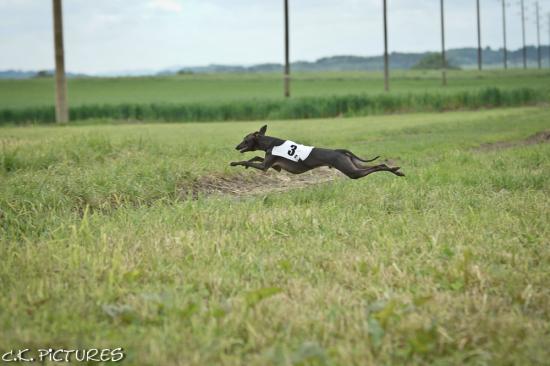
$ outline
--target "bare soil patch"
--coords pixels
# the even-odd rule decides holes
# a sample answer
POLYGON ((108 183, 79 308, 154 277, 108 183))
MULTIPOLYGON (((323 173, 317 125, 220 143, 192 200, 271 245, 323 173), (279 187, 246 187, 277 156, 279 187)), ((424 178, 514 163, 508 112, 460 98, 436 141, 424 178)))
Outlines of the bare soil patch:
POLYGON ((191 186, 189 190, 184 191, 184 195, 191 195, 194 199, 200 196, 219 195, 244 196, 259 195, 274 192, 283 192, 288 190, 301 188, 345 178, 345 176, 335 169, 331 169, 323 167, 302 174, 296 175, 285 172, 268 171, 264 173, 260 172, 253 172, 256 174, 244 173, 230 176, 212 175, 201 177, 191 186))
POLYGON ((482 152, 498 150, 522 146, 532 145, 542 143, 550 143, 550 130, 539 132, 527 138, 522 140, 512 141, 502 141, 490 143, 483 144, 473 149, 475 151, 482 152))

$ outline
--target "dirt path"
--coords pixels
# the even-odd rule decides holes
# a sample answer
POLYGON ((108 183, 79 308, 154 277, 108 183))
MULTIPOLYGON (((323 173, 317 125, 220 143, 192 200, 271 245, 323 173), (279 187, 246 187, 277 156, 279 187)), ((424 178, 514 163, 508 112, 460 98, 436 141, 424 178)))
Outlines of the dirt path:
POLYGON ((277 172, 272 170, 265 173, 259 172, 255 172, 255 174, 243 173, 231 176, 218 176, 214 175, 201 177, 192 185, 191 192, 186 192, 186 194, 191 193, 193 197, 215 195, 249 196, 275 192, 282 192, 290 190, 333 181, 345 178, 345 176, 335 169, 331 169, 323 167, 302 174, 296 175, 285 172, 277 172))
POLYGON ((492 151, 510 148, 521 146, 525 146, 537 144, 542 143, 550 143, 550 131, 541 131, 527 138, 522 140, 510 141, 502 141, 491 143, 486 143, 479 146, 473 149, 474 151, 481 152, 492 151))

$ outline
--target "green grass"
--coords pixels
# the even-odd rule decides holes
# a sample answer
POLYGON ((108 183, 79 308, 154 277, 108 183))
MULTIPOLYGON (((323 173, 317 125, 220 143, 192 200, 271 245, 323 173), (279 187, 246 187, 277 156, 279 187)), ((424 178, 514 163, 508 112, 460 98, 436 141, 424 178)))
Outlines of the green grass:
MULTIPOLYGON (((71 79, 68 83, 71 120, 91 120, 96 119, 142 121, 176 121, 180 122, 265 120, 319 118, 412 112, 421 112, 492 107, 532 105, 550 100, 550 72, 546 70, 511 70, 507 72, 495 70, 482 72, 472 71, 449 71, 449 86, 441 88, 440 73, 435 71, 401 71, 392 73, 391 93, 384 93, 381 73, 367 72, 300 73, 292 76, 292 99, 286 101, 282 96, 282 80, 280 74, 207 74, 164 77, 130 78, 91 78, 71 79)), ((54 79, 32 79, 28 80, 0 80, 0 124, 39 123, 51 123, 55 121, 55 111, 53 103, 54 79)))
MULTIPOLYGON (((231 102, 255 99, 266 99, 273 100, 282 99, 282 79, 280 74, 206 74, 168 77, 69 79, 68 84, 68 93, 71 106, 114 104, 171 104, 231 102)), ((509 70, 508 72, 496 71, 449 71, 449 86, 445 89, 441 88, 440 72, 432 71, 401 71, 392 73, 392 93, 439 93, 465 91, 495 87, 502 89, 513 89, 525 87, 548 90, 550 74, 549 70, 509 70)), ((293 97, 317 97, 338 95, 377 94, 383 92, 383 79, 381 73, 371 72, 337 72, 333 73, 303 73, 293 75, 292 91, 293 97)), ((33 79, 31 80, 0 80, 0 110, 50 106, 54 106, 54 79, 33 79)))
MULTIPOLYGON (((403 94, 355 95, 293 98, 289 100, 256 100, 232 102, 185 104, 142 104, 94 105, 71 107, 69 112, 71 120, 86 120, 101 119, 105 120, 183 122, 269 120, 342 117, 411 112, 443 111, 532 105, 549 101, 546 93, 540 90, 528 88, 512 89, 485 88, 480 90, 451 93, 417 93, 403 94)), ((54 123, 55 119, 55 107, 40 107, 0 111, 0 124, 54 123)))
POLYGON ((477 151, 471 149, 483 143, 523 139, 539 131, 550 129, 550 111, 546 108, 519 108, 474 112, 402 115, 344 119, 271 122, 267 133, 318 146, 347 148, 363 156, 378 154, 397 161, 407 175, 406 179, 380 173, 358 181, 342 180, 300 190, 249 197, 202 197, 191 201, 184 193, 199 177, 213 174, 227 176, 241 173, 251 177, 262 173, 229 167, 227 162, 242 158, 233 148, 246 133, 258 128, 261 122, 0 128, 0 186, 0 349, 55 347, 125 347, 128 364, 322 365, 375 364, 544 364, 549 359, 550 305, 550 144, 519 146, 507 150, 477 151))

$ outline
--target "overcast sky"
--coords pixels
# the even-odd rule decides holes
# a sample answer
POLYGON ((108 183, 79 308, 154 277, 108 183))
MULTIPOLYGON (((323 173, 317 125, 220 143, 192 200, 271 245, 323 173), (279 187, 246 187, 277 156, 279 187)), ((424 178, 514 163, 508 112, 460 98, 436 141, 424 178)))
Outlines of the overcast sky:
MULTIPOLYGON (((215 63, 248 65, 258 63, 283 61, 283 0, 63 0, 66 60, 67 68, 70 72, 100 73, 126 70, 159 69, 174 66, 197 66, 215 63)), ((290 0, 291 60, 312 60, 329 55, 376 55, 382 53, 382 0, 290 0)), ((0 69, 52 69, 54 65, 51 0, 0 0, 0 69)), ((415 51, 438 50, 440 46, 439 0, 388 0, 390 51, 415 51)), ((446 0, 447 44, 449 48, 476 46, 475 0, 446 0)), ((502 47, 502 20, 499 0, 482 0, 482 46, 502 47)), ((521 28, 517 1, 513 1, 508 11, 509 46, 514 49, 521 46, 521 28)), ((533 0, 526 0, 528 7, 527 39, 529 44, 535 43, 536 33, 533 0)), ((548 43, 547 20, 550 0, 541 0, 544 17, 543 42, 548 43)))

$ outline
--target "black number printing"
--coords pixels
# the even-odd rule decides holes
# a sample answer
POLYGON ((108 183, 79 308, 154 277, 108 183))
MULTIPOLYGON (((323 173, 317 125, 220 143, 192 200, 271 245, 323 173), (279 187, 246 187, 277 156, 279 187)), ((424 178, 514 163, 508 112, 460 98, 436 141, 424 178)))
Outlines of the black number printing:
POLYGON ((291 156, 293 156, 297 148, 297 146, 295 145, 291 145, 290 148, 289 152, 288 150, 288 155, 291 156))

